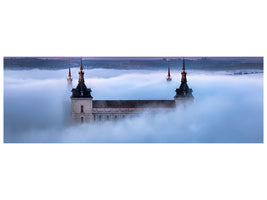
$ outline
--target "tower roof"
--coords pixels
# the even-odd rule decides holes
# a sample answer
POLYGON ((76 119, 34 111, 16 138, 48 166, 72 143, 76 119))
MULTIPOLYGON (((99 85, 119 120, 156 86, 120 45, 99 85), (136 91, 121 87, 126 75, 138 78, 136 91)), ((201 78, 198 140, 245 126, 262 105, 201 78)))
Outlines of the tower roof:
POLYGON ((86 87, 85 83, 84 82, 84 74, 82 64, 82 57, 81 59, 79 75, 79 78, 77 87, 72 89, 72 96, 70 97, 81 98, 92 98, 91 93, 91 89, 86 87))
POLYGON ((181 82, 180 87, 176 89, 176 93, 175 98, 182 98, 180 97, 184 98, 185 97, 189 98, 193 98, 192 92, 194 91, 192 89, 188 87, 187 82, 185 67, 185 61, 183 57, 183 69, 181 73, 181 82))
POLYGON ((77 87, 72 89, 72 96, 70 97, 81 98, 92 98, 91 93, 92 90, 89 88, 87 88, 85 84, 83 83, 85 82, 79 82, 77 86, 77 87))

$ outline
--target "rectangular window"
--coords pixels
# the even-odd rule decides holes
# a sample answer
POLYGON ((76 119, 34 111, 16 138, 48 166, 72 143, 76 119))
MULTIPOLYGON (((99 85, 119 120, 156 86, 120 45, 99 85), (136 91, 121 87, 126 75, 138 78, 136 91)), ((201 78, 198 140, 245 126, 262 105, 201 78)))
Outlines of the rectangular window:
POLYGON ((83 105, 81 105, 81 113, 85 112, 83 110, 83 105))

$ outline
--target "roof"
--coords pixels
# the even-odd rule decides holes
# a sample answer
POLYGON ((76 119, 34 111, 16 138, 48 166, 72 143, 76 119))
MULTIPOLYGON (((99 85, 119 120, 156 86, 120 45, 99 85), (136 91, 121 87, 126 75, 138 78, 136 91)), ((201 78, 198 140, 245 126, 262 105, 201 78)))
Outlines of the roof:
POLYGON ((175 101, 173 100, 93 100, 93 108, 174 108, 175 106, 175 101))
POLYGON ((86 87, 87 86, 83 83, 85 82, 79 82, 77 86, 77 87, 72 89, 72 97, 79 98, 92 98, 91 93, 91 89, 86 87))
POLYGON ((179 88, 176 89, 176 93, 175 98, 194 98, 192 94, 193 90, 190 88, 188 86, 186 82, 182 82, 179 88))

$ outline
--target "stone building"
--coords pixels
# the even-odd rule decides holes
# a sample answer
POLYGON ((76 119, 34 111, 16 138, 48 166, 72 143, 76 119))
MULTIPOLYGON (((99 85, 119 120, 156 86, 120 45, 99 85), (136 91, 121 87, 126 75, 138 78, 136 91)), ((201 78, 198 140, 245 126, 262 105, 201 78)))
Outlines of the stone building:
POLYGON ((175 109, 177 105, 181 104, 186 101, 193 100, 192 89, 188 88, 185 69, 185 62, 183 59, 183 69, 182 73, 181 83, 180 87, 176 89, 176 94, 173 100, 93 100, 91 93, 92 90, 85 85, 84 80, 84 75, 82 61, 81 59, 79 75, 79 79, 77 87, 72 89, 71 104, 71 113, 73 121, 81 123, 86 122, 100 121, 113 120, 123 119, 123 118, 136 116, 142 113, 147 112, 152 113, 150 112, 166 111, 175 109))

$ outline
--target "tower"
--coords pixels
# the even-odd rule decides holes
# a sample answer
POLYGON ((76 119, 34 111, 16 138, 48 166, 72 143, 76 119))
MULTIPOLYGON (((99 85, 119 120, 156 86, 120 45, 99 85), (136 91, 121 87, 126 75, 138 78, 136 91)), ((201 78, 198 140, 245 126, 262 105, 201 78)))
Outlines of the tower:
POLYGON ((181 82, 180 87, 175 90, 176 92, 176 94, 174 98, 176 103, 176 105, 177 105, 182 102, 184 102, 188 100, 193 100, 194 98, 192 94, 193 90, 192 89, 188 87, 187 82, 186 74, 187 74, 185 70, 185 61, 183 57, 183 68, 181 74, 181 82))
POLYGON ((92 117, 92 101, 93 97, 91 95, 91 89, 86 87, 84 79, 84 74, 82 62, 82 58, 81 57, 80 67, 78 84, 77 87, 72 89, 71 103, 72 119, 75 121, 83 123, 83 122, 87 122, 91 121, 92 117))
POLYGON ((170 74, 170 65, 168 60, 167 59, 168 65, 168 73, 166 81, 167 79, 167 81, 171 81, 172 80, 170 74))

